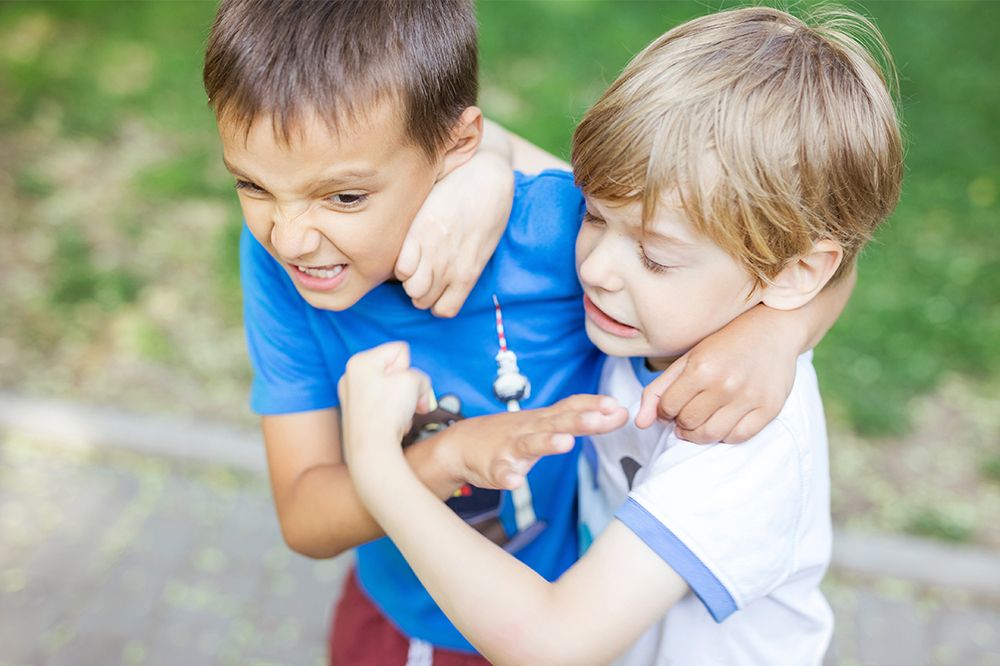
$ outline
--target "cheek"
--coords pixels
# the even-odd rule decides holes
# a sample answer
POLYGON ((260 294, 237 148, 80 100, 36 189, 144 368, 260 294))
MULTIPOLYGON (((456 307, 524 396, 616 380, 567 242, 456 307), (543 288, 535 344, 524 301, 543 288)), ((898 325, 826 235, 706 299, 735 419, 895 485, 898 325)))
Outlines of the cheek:
POLYGON ((240 200, 240 204, 245 222, 252 234, 260 243, 266 247, 270 245, 271 230, 273 225, 272 221, 272 217, 269 206, 261 202, 247 201, 240 200))

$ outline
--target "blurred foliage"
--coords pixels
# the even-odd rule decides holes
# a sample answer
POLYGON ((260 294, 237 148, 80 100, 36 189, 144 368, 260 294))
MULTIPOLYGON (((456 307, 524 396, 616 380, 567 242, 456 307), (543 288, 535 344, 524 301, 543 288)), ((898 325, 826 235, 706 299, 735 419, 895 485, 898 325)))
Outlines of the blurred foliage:
MULTIPOLYGON (((1000 271, 996 270, 1000 131, 993 114, 1000 105, 1000 87, 994 84, 1000 58, 993 46, 1000 5, 988 3, 891 3, 866 4, 892 47, 902 78, 902 111, 908 137, 907 176, 902 204, 861 262, 861 279, 849 310, 818 351, 817 361, 829 404, 863 433, 905 432, 907 403, 914 394, 932 389, 943 374, 953 371, 985 378, 1000 371, 1000 271)), ((69 2, 48 4, 7 3, 0 7, 2 38, 0 132, 15 134, 34 124, 55 124, 54 137, 112 140, 127 118, 137 118, 171 143, 169 153, 129 174, 130 195, 124 202, 137 215, 124 224, 133 233, 142 233, 142 209, 176 198, 217 197, 235 211, 216 240, 214 268, 225 313, 237 314, 235 253, 230 250, 239 218, 218 161, 217 139, 200 84, 201 54, 214 9, 210 3, 153 2, 145 3, 69 2)), ((573 124, 635 52, 668 27, 705 12, 704 4, 685 2, 480 2, 483 105, 490 116, 565 158, 573 124)), ((108 306, 127 304, 150 278, 124 269, 95 270, 81 237, 71 230, 57 244, 60 274, 51 284, 53 306, 95 297, 108 306)), ((61 185, 29 160, 12 166, 15 193, 18 198, 44 199, 61 185)))
MULTIPOLYGON (((88 2, 0 3, 0 257, 0 386, 171 406, 196 402, 195 409, 226 411, 243 402, 248 376, 240 329, 237 251, 240 217, 201 85, 202 54, 215 5, 203 2, 88 2)), ((906 181, 901 205, 861 260, 859 284, 847 312, 816 353, 828 409, 836 420, 868 436, 906 434, 917 397, 938 390, 943 380, 958 376, 994 392, 1000 372, 1000 201, 1000 126, 995 121, 1000 102, 1000 54, 995 47, 1000 2, 869 2, 858 8, 874 17, 893 51, 901 77, 901 111, 908 141, 906 181)), ((489 116, 566 159, 573 125, 634 53, 670 26, 732 2, 480 1, 482 105, 489 116)), ((964 528, 934 509, 916 508, 898 521, 912 531, 959 539, 964 528)), ((978 464, 981 479, 997 479, 1000 467, 995 456, 978 464)))
POLYGON ((918 535, 925 536, 941 540, 959 543, 969 541, 974 532, 974 526, 960 518, 944 515, 939 509, 930 507, 919 507, 913 514, 905 526, 907 532, 918 535))

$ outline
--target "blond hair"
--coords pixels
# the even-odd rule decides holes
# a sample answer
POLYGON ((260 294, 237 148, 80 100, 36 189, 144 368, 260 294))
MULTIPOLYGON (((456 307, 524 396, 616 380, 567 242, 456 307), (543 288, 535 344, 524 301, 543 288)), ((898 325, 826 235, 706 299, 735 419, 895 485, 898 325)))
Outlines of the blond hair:
POLYGON ((901 189, 903 148, 893 97, 895 74, 885 41, 870 21, 845 9, 825 9, 806 22, 776 9, 759 7, 730 10, 695 19, 670 30, 636 56, 580 123, 573 137, 572 162, 577 183, 589 197, 616 202, 641 201, 645 226, 665 195, 676 193, 696 230, 711 239, 743 265, 760 285, 775 277, 790 260, 806 252, 816 240, 831 239, 842 245, 845 257, 834 279, 845 272, 877 226, 895 208, 901 189))

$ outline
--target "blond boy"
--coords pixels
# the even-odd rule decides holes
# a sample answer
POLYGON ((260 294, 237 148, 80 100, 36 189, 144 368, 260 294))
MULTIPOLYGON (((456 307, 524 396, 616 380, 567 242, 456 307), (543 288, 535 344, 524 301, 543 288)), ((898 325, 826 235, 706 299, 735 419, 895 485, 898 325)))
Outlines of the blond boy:
MULTIPOLYGON (((777 10, 756 8, 723 12, 688 22, 664 35, 639 54, 583 120, 574 137, 573 167, 588 208, 575 248, 589 338, 609 357, 601 377, 601 388, 635 413, 652 371, 664 369, 716 330, 760 304, 783 311, 803 307, 850 271, 859 250, 894 207, 900 191, 903 149, 884 70, 861 44, 875 44, 882 63, 890 63, 880 35, 867 21, 847 11, 820 16, 812 26, 777 10)), ((603 664, 618 657, 630 664, 820 664, 832 631, 832 614, 818 587, 830 554, 829 487, 824 419, 810 353, 799 357, 793 390, 776 420, 742 446, 696 446, 680 437, 671 423, 595 436, 581 470, 581 518, 596 540, 581 561, 551 584, 472 532, 436 501, 404 463, 395 443, 428 392, 427 377, 411 369, 406 345, 389 344, 353 358, 341 383, 345 451, 359 495, 457 628, 492 662, 519 664, 603 664), (393 487, 391 500, 378 490, 393 487)))

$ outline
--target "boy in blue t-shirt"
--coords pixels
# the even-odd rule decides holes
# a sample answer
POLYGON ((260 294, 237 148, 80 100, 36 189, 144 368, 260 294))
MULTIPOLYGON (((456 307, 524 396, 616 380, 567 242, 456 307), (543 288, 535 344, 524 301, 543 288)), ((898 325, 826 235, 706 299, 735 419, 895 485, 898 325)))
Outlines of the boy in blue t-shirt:
MULTIPOLYGON (((576 452, 535 462, 543 454, 571 451, 574 435, 603 433, 622 424, 621 414, 591 394, 596 388, 601 354, 587 341, 571 250, 584 210, 583 198, 566 172, 515 177, 513 207, 505 229, 458 317, 440 320, 413 306, 405 288, 391 277, 411 223, 437 182, 474 159, 482 138, 482 114, 476 106, 476 33, 472 3, 460 0, 421 3, 397 2, 222 2, 210 37, 205 62, 205 86, 218 122, 226 166, 233 173, 246 221, 240 248, 247 339, 254 371, 251 405, 261 416, 274 499, 284 538, 291 548, 310 557, 330 557, 357 546, 357 577, 350 579, 335 620, 331 660, 335 663, 400 663, 433 648, 436 659, 478 660, 469 644, 443 615, 359 500, 342 457, 337 385, 350 355, 390 340, 407 339, 415 363, 431 374, 440 398, 433 415, 403 439, 407 460, 422 482, 466 520, 550 581, 576 560, 576 452)), ((845 300, 839 297, 797 314, 755 310, 701 345, 648 395, 696 432, 739 440, 761 428, 781 407, 753 401, 757 390, 790 385, 796 354, 826 330, 845 300), (753 356, 740 351, 748 345, 761 350, 753 356), (788 362, 776 364, 772 349, 788 362)), ((416 275, 425 275, 437 248, 423 246, 416 275)), ((450 187, 466 192, 479 181, 470 175, 450 187)), ((503 209, 502 197, 489 197, 485 209, 503 209)))

